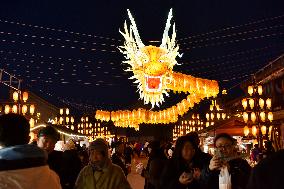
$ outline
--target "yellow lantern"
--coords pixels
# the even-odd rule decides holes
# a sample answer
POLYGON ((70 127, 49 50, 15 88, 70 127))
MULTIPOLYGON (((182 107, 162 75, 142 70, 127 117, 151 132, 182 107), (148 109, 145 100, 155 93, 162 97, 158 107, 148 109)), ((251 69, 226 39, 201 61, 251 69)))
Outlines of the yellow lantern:
POLYGON ((256 126, 252 126, 252 132, 253 136, 256 136, 257 134, 257 127, 256 126))
POLYGON ((247 103, 247 99, 243 99, 242 101, 242 105, 245 111, 245 109, 246 109, 248 104, 247 103))
POLYGON ((89 120, 87 116, 86 118, 86 122, 90 121, 89 120))
POLYGON ((63 117, 60 117, 59 122, 61 124, 63 124, 63 119, 64 121, 63 117))
POLYGON ((248 136, 250 131, 249 130, 248 126, 245 126, 244 129, 244 135, 247 136, 248 136))
POLYGON ((271 107, 271 99, 269 97, 266 101, 266 105, 269 110, 271 107))
POLYGON ((17 100, 18 102, 19 94, 16 90, 13 94, 13 99, 16 103, 17 100))
POLYGON ((23 105, 22 108, 22 114, 25 115, 27 113, 28 109, 27 105, 23 105))
POLYGON ((63 109, 60 109, 60 115, 63 115, 63 109))
POLYGON ((25 103, 28 99, 28 92, 24 91, 26 92, 23 92, 23 100, 25 103))
POLYGON ((266 126, 262 126, 261 128, 261 132, 263 136, 264 135, 266 134, 266 130, 267 130, 266 126))
POLYGON ((271 125, 269 128, 269 136, 271 134, 272 130, 273 127, 271 125))
POLYGON ((211 114, 211 118, 213 121, 214 117, 214 114, 212 112, 211 114))
POLYGON ((248 86, 248 93, 251 97, 253 93, 253 86, 248 86))
POLYGON ((206 113, 206 119, 209 120, 209 113, 206 113))
POLYGON ((35 121, 32 117, 29 122, 30 123, 30 127, 33 128, 35 123, 35 121))
POLYGON ((263 109, 265 102, 261 97, 259 100, 259 105, 261 109, 263 109))
POLYGON ((273 119, 273 114, 274 113, 270 112, 268 114, 268 119, 271 123, 273 119))
POLYGON ((69 115, 70 111, 67 107, 66 110, 66 115, 69 115))
POLYGON ((71 117, 71 122, 73 125, 74 121, 74 117, 71 117))
POLYGON ((68 125, 69 121, 69 117, 66 117, 66 122, 68 125))
POLYGON ((17 105, 13 105, 12 110, 13 113, 17 113, 18 108, 17 105))
POLYGON ((261 95, 262 95, 263 91, 263 89, 261 85, 259 85, 258 88, 258 94, 261 95))
POLYGON ((10 112, 10 106, 9 105, 5 105, 5 108, 4 113, 7 114, 10 112))
POLYGON ((243 112, 243 118, 245 123, 249 122, 248 121, 248 113, 247 112, 243 112))
POLYGON ((72 124, 71 129, 72 130, 74 130, 74 126, 72 124))
POLYGON ((220 113, 217 113, 217 119, 219 120, 221 116, 220 113))
POLYGON ((261 112, 260 114, 260 118, 262 122, 265 122, 265 112, 261 112))
POLYGON ((256 116, 255 112, 252 112, 251 115, 251 119, 254 124, 256 120, 256 116))
POLYGON ((254 107, 254 99, 249 99, 249 104, 251 109, 255 108, 254 107))
POLYGON ((35 111, 35 107, 36 106, 32 105, 30 107, 30 114, 33 115, 35 111))
POLYGON ((214 106, 212 105, 210 105, 210 111, 213 111, 214 106))
POLYGON ((222 119, 225 119, 226 117, 226 113, 222 113, 222 119))

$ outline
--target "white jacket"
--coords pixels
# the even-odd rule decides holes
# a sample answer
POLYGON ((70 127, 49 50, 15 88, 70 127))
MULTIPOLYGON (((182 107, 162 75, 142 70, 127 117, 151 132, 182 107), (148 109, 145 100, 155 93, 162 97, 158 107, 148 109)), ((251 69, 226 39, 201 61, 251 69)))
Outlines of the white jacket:
POLYGON ((23 169, 10 170, 0 171, 0 189, 61 189, 60 180, 57 174, 53 171, 46 165, 47 166, 42 166, 23 169))

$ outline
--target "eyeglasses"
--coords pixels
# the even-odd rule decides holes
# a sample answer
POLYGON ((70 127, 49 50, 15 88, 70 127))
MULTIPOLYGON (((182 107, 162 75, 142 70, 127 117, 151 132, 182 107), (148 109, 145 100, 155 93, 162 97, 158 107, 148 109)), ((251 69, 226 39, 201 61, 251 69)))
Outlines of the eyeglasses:
POLYGON ((217 149, 228 149, 233 145, 229 144, 226 144, 228 145, 224 145, 216 146, 217 149))

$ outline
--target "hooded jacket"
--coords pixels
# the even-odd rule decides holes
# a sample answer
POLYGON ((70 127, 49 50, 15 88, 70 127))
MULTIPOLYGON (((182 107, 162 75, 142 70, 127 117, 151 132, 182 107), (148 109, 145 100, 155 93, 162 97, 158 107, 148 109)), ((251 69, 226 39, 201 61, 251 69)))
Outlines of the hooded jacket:
POLYGON ((46 162, 47 160, 47 156, 45 152, 36 146, 27 144, 25 145, 20 145, 4 148, 0 150, 0 188, 3 189, 61 189, 60 180, 56 173, 49 168, 46 162))

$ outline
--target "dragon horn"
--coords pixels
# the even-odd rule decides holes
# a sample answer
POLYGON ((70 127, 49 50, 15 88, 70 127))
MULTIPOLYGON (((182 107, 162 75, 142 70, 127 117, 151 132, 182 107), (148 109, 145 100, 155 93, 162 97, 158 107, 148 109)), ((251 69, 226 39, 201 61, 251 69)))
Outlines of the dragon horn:
POLYGON ((128 15, 131 22, 131 27, 133 31, 135 39, 136 42, 139 48, 140 48, 145 46, 142 41, 139 34, 135 21, 129 9, 127 9, 128 15))
POLYGON ((172 9, 170 9, 167 20, 163 35, 162 42, 160 46, 161 47, 166 47, 167 42, 168 38, 168 33, 171 26, 171 23, 170 22, 173 16, 172 13, 172 9))

